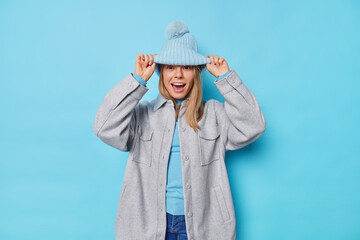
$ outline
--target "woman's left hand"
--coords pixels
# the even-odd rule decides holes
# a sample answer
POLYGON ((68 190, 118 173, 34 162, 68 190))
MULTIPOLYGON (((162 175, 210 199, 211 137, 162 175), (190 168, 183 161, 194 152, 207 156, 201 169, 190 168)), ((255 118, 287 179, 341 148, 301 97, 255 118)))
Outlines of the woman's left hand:
POLYGON ((226 73, 229 71, 229 67, 228 64, 225 59, 221 57, 220 59, 218 55, 209 55, 211 56, 206 55, 205 57, 209 58, 211 62, 212 63, 206 64, 206 66, 208 71, 217 78, 226 73))

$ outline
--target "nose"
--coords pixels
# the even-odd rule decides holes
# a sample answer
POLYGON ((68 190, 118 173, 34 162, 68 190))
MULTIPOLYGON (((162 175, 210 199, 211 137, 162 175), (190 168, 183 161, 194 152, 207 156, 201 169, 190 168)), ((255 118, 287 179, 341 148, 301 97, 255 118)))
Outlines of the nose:
POLYGON ((176 69, 176 71, 175 76, 179 78, 181 78, 183 76, 182 67, 181 66, 177 66, 176 69))

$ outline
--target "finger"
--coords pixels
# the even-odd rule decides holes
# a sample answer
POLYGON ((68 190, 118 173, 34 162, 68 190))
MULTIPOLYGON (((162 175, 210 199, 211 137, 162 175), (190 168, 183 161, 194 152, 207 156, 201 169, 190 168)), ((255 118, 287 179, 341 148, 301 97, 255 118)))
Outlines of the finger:
POLYGON ((219 56, 217 55, 216 54, 214 58, 215 64, 215 65, 219 65, 219 56))
POLYGON ((140 62, 142 57, 141 54, 138 54, 136 58, 136 61, 140 62))
POLYGON ((219 60, 220 65, 222 65, 224 61, 225 60, 221 57, 219 60))
POLYGON ((154 55, 149 55, 149 65, 151 66, 153 62, 154 57, 152 56, 154 55))
POLYGON ((213 55, 210 55, 210 58, 211 64, 214 64, 214 59, 213 55))
POLYGON ((148 66, 149 60, 149 56, 147 55, 145 55, 145 66, 148 66))

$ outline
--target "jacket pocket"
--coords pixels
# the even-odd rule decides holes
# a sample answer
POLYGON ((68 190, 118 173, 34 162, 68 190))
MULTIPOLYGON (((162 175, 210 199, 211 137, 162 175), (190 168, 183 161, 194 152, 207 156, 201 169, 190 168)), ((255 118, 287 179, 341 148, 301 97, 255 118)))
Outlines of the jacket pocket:
POLYGON ((212 161, 219 160, 219 155, 220 133, 218 127, 203 127, 199 132, 200 149, 201 157, 200 155, 201 165, 206 165, 212 162, 212 161))
POLYGON ((136 141, 136 144, 134 148, 134 151, 132 160, 135 162, 145 164, 149 166, 150 168, 151 164, 152 157, 153 139, 153 130, 150 128, 140 127, 139 125, 138 130, 139 136, 136 141))
POLYGON ((213 192, 214 190, 215 194, 217 201, 218 205, 218 209, 220 210, 222 216, 223 222, 226 222, 230 220, 231 219, 230 216, 226 203, 224 196, 224 195, 220 186, 221 185, 216 185, 213 188, 213 192))

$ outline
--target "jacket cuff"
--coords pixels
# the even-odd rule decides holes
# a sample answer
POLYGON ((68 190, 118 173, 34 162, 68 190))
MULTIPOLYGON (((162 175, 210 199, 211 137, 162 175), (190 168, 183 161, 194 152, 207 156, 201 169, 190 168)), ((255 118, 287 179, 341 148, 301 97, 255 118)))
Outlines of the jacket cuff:
POLYGON ((130 72, 128 75, 117 84, 115 86, 108 94, 110 94, 114 96, 118 96, 115 98, 111 98, 114 102, 114 106, 116 106, 118 101, 120 100, 121 101, 128 95, 138 100, 140 100, 145 94, 149 89, 148 87, 144 86, 137 81, 132 75, 130 72))
POLYGON ((222 75, 217 78, 216 81, 219 81, 229 74, 231 72, 229 69, 229 71, 222 75))
POLYGON ((131 73, 134 78, 140 83, 144 86, 146 86, 147 82, 141 77, 135 73, 131 73))
POLYGON ((141 99, 149 89, 148 87, 141 84, 133 77, 131 73, 129 73, 124 80, 126 79, 127 85, 128 83, 129 90, 132 89, 133 91, 134 92, 130 91, 131 92, 131 96, 139 100, 141 100, 141 99))
POLYGON ((229 74, 228 73, 225 77, 218 81, 214 81, 215 84, 221 94, 224 95, 229 92, 237 88, 242 84, 242 80, 238 75, 234 69, 232 69, 229 74))

